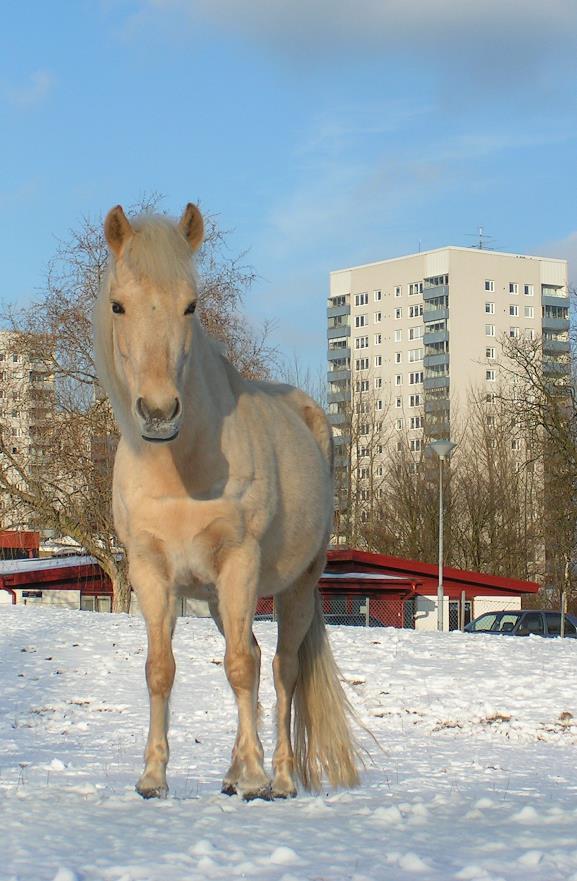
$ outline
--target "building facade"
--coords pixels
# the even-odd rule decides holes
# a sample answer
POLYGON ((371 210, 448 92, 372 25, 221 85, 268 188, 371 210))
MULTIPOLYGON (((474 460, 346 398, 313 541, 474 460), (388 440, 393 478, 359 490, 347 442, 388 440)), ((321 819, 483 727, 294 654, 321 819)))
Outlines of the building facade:
POLYGON ((510 338, 542 339, 544 371, 566 370, 569 356, 569 307, 566 260, 456 247, 448 247, 331 272, 328 305, 328 350, 329 414, 337 436, 347 421, 347 413, 353 397, 365 394, 370 403, 364 403, 390 424, 408 431, 412 450, 419 452, 425 432, 432 437, 449 437, 452 412, 465 409, 472 390, 489 398, 502 378, 499 362, 503 340, 510 338))

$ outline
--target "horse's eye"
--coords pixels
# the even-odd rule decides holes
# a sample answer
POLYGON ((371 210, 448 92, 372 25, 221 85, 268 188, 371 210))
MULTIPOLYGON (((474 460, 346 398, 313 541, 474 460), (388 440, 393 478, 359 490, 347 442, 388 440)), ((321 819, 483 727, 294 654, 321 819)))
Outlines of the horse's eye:
POLYGON ((123 306, 118 302, 114 301, 113 303, 112 301, 112 309, 113 313, 118 314, 124 314, 125 311, 123 306))
POLYGON ((186 315, 190 315, 194 313, 196 308, 196 301, 194 301, 189 304, 185 310, 184 314, 186 315))

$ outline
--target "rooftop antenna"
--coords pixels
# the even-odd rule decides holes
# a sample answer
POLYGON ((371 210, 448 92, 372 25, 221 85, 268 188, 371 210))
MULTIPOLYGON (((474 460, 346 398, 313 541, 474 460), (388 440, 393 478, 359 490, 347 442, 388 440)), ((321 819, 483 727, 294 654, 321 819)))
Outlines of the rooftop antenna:
POLYGON ((491 236, 484 233, 484 228, 481 226, 478 227, 478 233, 474 234, 467 234, 467 237, 472 237, 476 239, 476 243, 471 246, 479 250, 491 250, 491 248, 486 244, 490 241, 494 241, 494 237, 491 236))

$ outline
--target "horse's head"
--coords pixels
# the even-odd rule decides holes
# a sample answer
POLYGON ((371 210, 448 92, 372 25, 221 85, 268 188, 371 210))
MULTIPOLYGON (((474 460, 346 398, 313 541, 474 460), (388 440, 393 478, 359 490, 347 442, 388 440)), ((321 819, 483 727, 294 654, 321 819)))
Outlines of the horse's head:
POLYGON ((174 223, 162 217, 151 217, 129 222, 121 206, 114 207, 106 217, 104 228, 112 259, 108 289, 108 302, 101 305, 110 310, 114 372, 130 403, 130 413, 140 435, 149 442, 167 442, 175 439, 180 430, 183 408, 182 393, 197 320, 194 316, 197 298, 197 284, 190 257, 202 244, 204 229, 202 217, 197 207, 189 202, 179 223, 174 223))

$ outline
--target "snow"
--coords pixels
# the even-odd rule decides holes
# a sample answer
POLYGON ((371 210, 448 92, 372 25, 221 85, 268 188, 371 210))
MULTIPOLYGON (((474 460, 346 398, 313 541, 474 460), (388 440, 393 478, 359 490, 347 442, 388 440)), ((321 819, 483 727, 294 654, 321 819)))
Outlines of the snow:
MULTIPOLYGON (((331 626, 331 638, 348 692, 360 717, 381 746, 361 730, 360 738, 369 755, 361 786, 352 792, 327 790, 317 797, 302 793, 292 801, 246 803, 219 793, 235 734, 235 708, 222 667, 223 643, 213 623, 204 619, 179 619, 175 639, 177 680, 172 701, 170 795, 166 801, 143 801, 133 790, 140 771, 149 711, 144 677, 145 635, 139 618, 36 607, 3 607, 0 617, 2 688, 0 699, 0 881, 188 881, 250 878, 265 881, 555 881, 577 881, 577 692, 574 686, 577 661, 577 642, 331 626)), ((272 754, 274 697, 270 664, 274 649, 275 625, 264 621, 254 627, 263 651, 263 742, 268 760, 272 754)))

